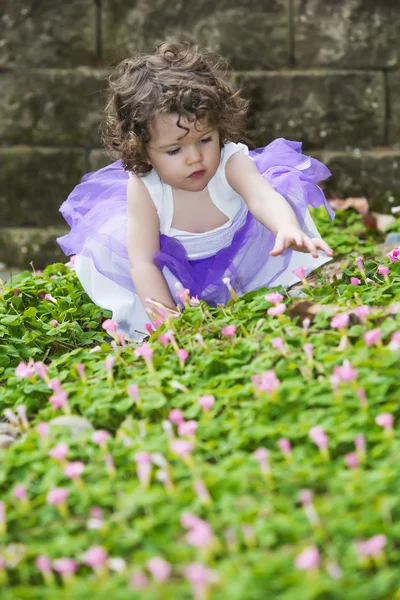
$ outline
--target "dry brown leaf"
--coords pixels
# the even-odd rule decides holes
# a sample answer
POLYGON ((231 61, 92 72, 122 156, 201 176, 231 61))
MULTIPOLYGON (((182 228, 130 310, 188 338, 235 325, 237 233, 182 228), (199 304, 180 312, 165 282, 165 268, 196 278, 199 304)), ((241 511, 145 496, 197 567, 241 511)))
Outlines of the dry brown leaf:
POLYGON ((328 198, 328 201, 332 208, 336 210, 345 210, 349 208, 354 208, 360 213, 364 214, 368 213, 369 208, 369 204, 367 198, 363 197, 348 197, 344 199, 340 199, 336 197, 328 198))

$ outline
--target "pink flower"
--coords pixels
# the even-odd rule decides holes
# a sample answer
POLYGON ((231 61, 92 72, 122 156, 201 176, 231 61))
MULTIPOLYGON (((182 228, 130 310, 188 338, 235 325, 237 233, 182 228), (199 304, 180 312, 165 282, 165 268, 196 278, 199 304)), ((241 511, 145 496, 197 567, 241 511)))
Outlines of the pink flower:
POLYGON ((46 381, 48 378, 47 376, 48 366, 44 365, 41 361, 38 361, 34 363, 34 367, 37 374, 38 374, 40 378, 46 381))
POLYGON ((132 384, 127 387, 128 395, 138 402, 140 401, 139 390, 138 385, 136 384, 132 384))
POLYGON ((307 489, 302 489, 299 494, 299 498, 303 506, 308 506, 312 504, 313 496, 313 494, 311 490, 307 489))
POLYGON ((188 358, 189 354, 187 350, 183 349, 178 349, 177 354, 179 362, 182 368, 183 365, 184 367, 185 360, 188 358))
POLYGON ((69 490, 67 488, 55 487, 50 490, 47 495, 46 499, 48 504, 56 505, 57 506, 65 502, 69 494, 69 490))
POLYGON ((191 583, 193 595, 195 600, 200 600, 207 597, 207 589, 209 584, 218 581, 218 574, 201 563, 191 563, 185 568, 184 573, 186 579, 191 583))
POLYGON ((267 370, 261 374, 261 376, 257 374, 252 376, 253 383, 258 390, 271 394, 280 386, 280 381, 276 376, 273 370, 267 370))
POLYGON ((159 340, 164 347, 166 347, 169 343, 171 341, 171 337, 170 336, 168 333, 163 333, 159 335, 159 340))
POLYGON ((54 392, 59 392, 61 389, 61 384, 60 380, 56 379, 53 379, 48 382, 48 387, 54 392))
POLYGON ((161 557, 154 557, 147 562, 147 567, 150 572, 156 581, 161 582, 167 581, 170 576, 171 572, 171 565, 161 557))
POLYGON ((74 479, 78 479, 83 472, 85 468, 85 466, 83 462, 79 461, 72 461, 74 462, 67 463, 64 468, 64 474, 69 478, 74 479))
POLYGON ((42 574, 46 575, 50 573, 51 571, 51 560, 48 556, 44 555, 39 555, 41 556, 38 556, 35 562, 36 567, 40 570, 42 574))
POLYGON ((106 445, 107 441, 110 436, 109 432, 105 430, 97 430, 92 434, 91 438, 93 442, 104 448, 106 445))
POLYGON ((13 497, 19 500, 23 500, 23 501, 27 500, 27 491, 26 486, 22 484, 19 484, 14 487, 13 492, 13 497))
POLYGON ((171 441, 171 450, 181 458, 189 456, 193 450, 193 444, 191 441, 182 439, 175 439, 171 441))
POLYGON ((291 454, 291 443, 289 439, 285 438, 280 438, 278 441, 278 445, 280 449, 285 456, 287 456, 291 454))
POLYGON ((55 304, 57 304, 57 300, 49 293, 47 293, 46 295, 45 293, 44 299, 51 302, 55 304))
POLYGON ((130 577, 129 582, 129 586, 133 588, 139 589, 143 589, 147 587, 148 585, 148 579, 146 574, 142 571, 137 571, 130 577))
POLYGON ((260 465, 264 465, 268 463, 269 453, 269 452, 266 448, 260 447, 254 451, 254 456, 260 465))
POLYGON ((49 436, 49 429, 50 429, 47 423, 43 422, 41 422, 37 424, 36 429, 37 432, 41 437, 46 438, 49 436))
POLYGON ((355 446, 358 453, 363 454, 365 453, 366 447, 366 443, 365 436, 362 434, 360 434, 355 437, 355 446))
POLYGON ((283 300, 284 296, 277 292, 272 292, 264 296, 265 300, 266 300, 271 303, 276 305, 278 304, 283 300))
POLYGON ((346 454, 344 459, 345 463, 348 468, 353 469, 357 468, 359 465, 359 460, 357 454, 353 452, 346 454))
POLYGON ((53 326, 55 328, 57 328, 59 326, 59 322, 55 319, 51 319, 53 320, 50 320, 49 324, 53 326))
POLYGON ((82 363, 78 363, 75 365, 81 381, 85 383, 87 380, 85 373, 84 366, 82 363))
POLYGON ((112 373, 112 370, 115 363, 116 357, 111 355, 110 355, 105 358, 104 363, 107 373, 112 373))
POLYGON ((150 344, 149 343, 145 343, 140 346, 137 347, 134 352, 134 356, 137 357, 143 357, 147 366, 150 367, 152 366, 152 360, 154 352, 154 351, 150 344))
POLYGON ((107 333, 112 334, 116 332, 119 326, 117 322, 112 319, 107 319, 102 323, 102 327, 107 333))
POLYGON ((185 529, 189 529, 194 528, 201 525, 205 523, 206 522, 192 513, 187 511, 181 514, 181 519, 180 517, 181 524, 185 529))
POLYGON ((53 395, 49 398, 49 401, 55 409, 57 409, 68 406, 68 396, 66 391, 61 389, 58 391, 53 395))
POLYGON ((210 526, 207 522, 200 520, 201 522, 191 529, 189 531, 186 536, 186 540, 190 545, 201 548, 205 549, 209 547, 212 543, 213 539, 213 535, 212 530, 210 526))
POLYGON ((206 395, 199 397, 198 402, 200 406, 201 406, 205 413, 209 412, 215 402, 215 397, 212 395, 206 395))
POLYGON ((378 414, 376 418, 375 417, 375 422, 384 429, 390 430, 393 426, 393 416, 391 413, 386 412, 378 414))
POLYGON ((108 557, 108 554, 105 548, 101 546, 92 546, 83 554, 82 561, 83 563, 94 570, 99 570, 103 569, 106 565, 108 557))
POLYGON ((169 414, 169 418, 168 416, 170 422, 176 425, 178 425, 183 422, 184 422, 184 414, 178 409, 172 409, 169 414))
POLYGON ((229 338, 233 337, 236 331, 236 326, 234 325, 230 325, 223 327, 221 331, 222 335, 223 335, 229 338))
POLYGON ((361 280, 359 278, 355 277, 350 277, 350 282, 352 285, 356 285, 356 286, 361 284, 361 280))
POLYGON ((278 316, 282 314, 286 311, 286 305, 282 303, 278 304, 273 307, 271 307, 267 310, 267 314, 273 316, 278 316))
POLYGON ((355 548, 357 553, 360 558, 363 558, 367 556, 375 556, 381 554, 381 553, 387 542, 386 535, 379 534, 374 536, 367 540, 359 540, 354 543, 355 548))
POLYGON ((54 570, 62 575, 69 576, 73 575, 77 571, 78 565, 76 561, 70 558, 61 558, 53 561, 52 565, 54 570))
POLYGON ((315 569, 319 567, 320 563, 320 557, 318 549, 314 546, 311 546, 304 549, 302 553, 297 556, 294 562, 296 568, 302 570, 306 570, 315 569))
POLYGON ((142 485, 147 487, 150 481, 152 465, 151 467, 151 455, 147 452, 140 452, 135 454, 135 460, 137 467, 137 474, 138 478, 142 485))
POLYGON ((330 327, 333 328, 344 329, 349 323, 350 319, 349 314, 345 313, 340 313, 335 315, 332 319, 330 323, 330 327))
POLYGON ((389 274, 390 270, 390 268, 385 266, 381 264, 380 264, 377 269, 379 274, 383 276, 387 276, 389 274))
POLYGON ((355 258, 355 261, 360 271, 364 270, 364 266, 363 259, 361 256, 359 256, 355 258))
POLYGON ((198 297, 199 296, 194 296, 196 297, 191 297, 189 302, 190 306, 195 307, 200 305, 200 301, 198 297))
POLYGON ((75 267, 76 257, 76 255, 73 255, 69 257, 70 259, 66 264, 65 262, 65 266, 71 269, 75 267))
POLYGON ((15 372, 16 377, 21 378, 28 378, 32 376, 35 372, 35 368, 33 359, 31 357, 26 365, 23 361, 19 363, 20 364, 16 367, 15 372))
POLYGON ((366 322, 369 314, 369 307, 365 305, 363 305, 355 308, 353 312, 361 321, 366 322))
POLYGON ((151 335, 155 332, 154 331, 152 323, 148 322, 147 321, 144 325, 145 328, 147 332, 151 335))
POLYGON ((303 349, 306 355, 309 359, 312 359, 313 355, 313 351, 314 345, 310 343, 307 343, 303 345, 303 349))
POLYGON ((391 263, 394 263, 400 260, 400 249, 393 249, 388 255, 389 258, 391 263))
POLYGON ((353 368, 350 364, 345 363, 341 366, 334 366, 334 376, 340 381, 353 381, 357 378, 358 370, 353 368))
POLYGON ((178 434, 181 436, 193 436, 195 433, 198 427, 198 422, 194 420, 190 420, 186 422, 184 421, 178 424, 178 434))
POLYGON ((328 447, 328 438, 323 428, 319 426, 315 426, 309 430, 309 436, 311 439, 317 446, 321 451, 326 451, 328 447))
POLYGON ((59 443, 49 451, 48 455, 53 458, 57 460, 64 461, 69 451, 69 446, 65 443, 59 443))
POLYGON ((272 338, 271 341, 271 345, 276 349, 281 352, 285 351, 284 350, 284 341, 282 337, 278 337, 276 338, 272 338))
POLYGON ((364 340, 367 345, 370 346, 375 344, 381 340, 382 333, 380 329, 376 328, 368 331, 364 334, 364 340))
POLYGON ((19 295, 21 290, 19 289, 21 288, 16 288, 14 291, 14 296, 18 296, 19 295))
POLYGON ((306 272, 305 267, 301 266, 292 270, 292 273, 301 280, 304 280, 306 276, 306 272))
POLYGON ((206 504, 210 503, 211 499, 210 495, 203 481, 201 480, 195 480, 193 484, 193 487, 195 492, 201 501, 206 504))
POLYGON ((398 350, 400 347, 400 330, 395 332, 394 332, 391 338, 391 340, 389 346, 390 350, 398 350))

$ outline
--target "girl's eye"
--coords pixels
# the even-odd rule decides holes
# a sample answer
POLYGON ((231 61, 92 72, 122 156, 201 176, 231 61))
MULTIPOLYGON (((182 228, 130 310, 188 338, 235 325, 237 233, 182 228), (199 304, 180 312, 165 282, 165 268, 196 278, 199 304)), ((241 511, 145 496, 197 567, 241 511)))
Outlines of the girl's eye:
POLYGON ((212 141, 212 137, 210 136, 201 140, 202 143, 207 143, 212 141))
POLYGON ((171 156, 176 155, 179 151, 180 149, 178 148, 176 149, 167 151, 167 154, 171 156))

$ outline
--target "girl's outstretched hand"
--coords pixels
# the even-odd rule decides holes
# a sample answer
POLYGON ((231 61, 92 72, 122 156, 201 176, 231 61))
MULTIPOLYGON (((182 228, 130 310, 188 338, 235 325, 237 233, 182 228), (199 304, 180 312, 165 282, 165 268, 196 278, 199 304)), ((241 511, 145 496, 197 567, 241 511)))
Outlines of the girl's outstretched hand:
POLYGON ((333 256, 333 250, 320 238, 311 238, 304 233, 300 228, 294 225, 286 225, 278 230, 274 247, 269 254, 272 256, 276 256, 280 254, 288 248, 297 251, 309 253, 315 258, 318 258, 318 249, 322 250, 329 256, 333 256))

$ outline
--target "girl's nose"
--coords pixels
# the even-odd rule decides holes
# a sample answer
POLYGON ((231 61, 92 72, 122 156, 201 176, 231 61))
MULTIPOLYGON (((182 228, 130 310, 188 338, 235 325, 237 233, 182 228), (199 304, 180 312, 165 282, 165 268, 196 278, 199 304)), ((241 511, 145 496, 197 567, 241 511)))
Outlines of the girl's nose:
POLYGON ((202 154, 200 148, 199 148, 195 146, 188 148, 187 160, 188 164, 193 164, 201 161, 202 159, 202 154))

